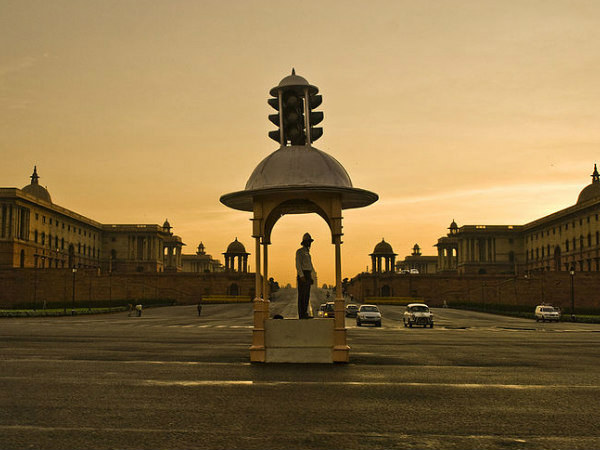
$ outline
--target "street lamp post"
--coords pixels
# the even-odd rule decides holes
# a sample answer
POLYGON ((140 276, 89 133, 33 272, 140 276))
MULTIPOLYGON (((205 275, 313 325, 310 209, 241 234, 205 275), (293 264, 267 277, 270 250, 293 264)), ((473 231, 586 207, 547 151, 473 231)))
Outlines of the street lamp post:
POLYGON ((72 268, 72 309, 71 314, 74 315, 75 313, 75 278, 77 270, 76 268, 72 268))
POLYGON ((572 265, 569 271, 570 277, 571 298, 571 320, 574 321, 576 320, 574 309, 574 283, 575 267, 573 266, 572 265))

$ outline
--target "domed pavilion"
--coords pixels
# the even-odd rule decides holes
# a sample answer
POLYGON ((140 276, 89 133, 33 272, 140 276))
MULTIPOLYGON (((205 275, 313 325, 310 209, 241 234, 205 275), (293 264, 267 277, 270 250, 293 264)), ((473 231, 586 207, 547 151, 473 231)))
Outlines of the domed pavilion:
POLYGON ((242 243, 238 241, 237 236, 234 241, 229 244, 225 253, 223 253, 225 260, 225 270, 228 271, 247 272, 247 263, 249 254, 242 243), (236 258, 237 260, 237 271, 236 268, 236 258))
POLYGON ((394 271, 395 265, 395 259, 397 255, 393 250, 392 246, 382 238, 382 241, 378 243, 375 247, 373 251, 369 256, 371 256, 372 264, 372 273, 378 273, 394 271), (382 261, 385 261, 385 270, 383 270, 382 261))
POLYGON ((256 293, 253 344, 251 348, 251 361, 269 362, 268 351, 265 347, 265 320, 269 317, 268 266, 268 247, 271 243, 271 232, 277 221, 285 214, 316 213, 325 220, 331 230, 331 241, 335 248, 335 261, 336 287, 333 361, 348 362, 349 348, 346 343, 346 334, 341 279, 342 210, 370 205, 379 198, 375 193, 354 187, 346 170, 334 157, 314 147, 312 143, 322 135, 322 129, 313 127, 323 119, 323 113, 314 110, 322 101, 318 88, 293 72, 270 91, 271 97, 267 102, 278 112, 268 117, 279 129, 268 133, 270 137, 279 143, 280 147, 262 160, 250 175, 244 190, 223 195, 219 200, 230 208, 253 213, 253 236, 255 240, 256 293))

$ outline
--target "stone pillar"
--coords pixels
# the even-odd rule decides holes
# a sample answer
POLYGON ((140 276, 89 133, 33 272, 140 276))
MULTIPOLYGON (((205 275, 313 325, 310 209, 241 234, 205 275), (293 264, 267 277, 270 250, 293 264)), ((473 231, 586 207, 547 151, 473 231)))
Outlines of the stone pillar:
POLYGON ((334 339, 333 362, 349 362, 349 348, 346 337, 347 332, 345 326, 345 314, 344 299, 342 291, 341 258, 341 236, 336 234, 333 238, 335 246, 335 262, 336 284, 336 289, 334 325, 334 339))
POLYGON ((373 256, 371 256, 372 262, 372 273, 375 273, 376 271, 376 258, 373 254, 373 256))
MULTIPOLYGON (((263 244, 263 260, 264 264, 263 269, 263 297, 265 301, 268 301, 269 297, 268 274, 268 245, 265 241, 263 244)), ((266 309, 267 313, 265 319, 269 317, 268 314, 268 309, 266 309)))
POLYGON ((255 268, 256 272, 255 277, 255 297, 253 303, 254 323, 252 343, 250 350, 250 358, 251 362, 265 362, 266 353, 265 348, 265 331, 264 326, 265 318, 264 309, 265 303, 261 297, 261 261, 260 256, 261 252, 260 245, 260 236, 255 236, 255 268))

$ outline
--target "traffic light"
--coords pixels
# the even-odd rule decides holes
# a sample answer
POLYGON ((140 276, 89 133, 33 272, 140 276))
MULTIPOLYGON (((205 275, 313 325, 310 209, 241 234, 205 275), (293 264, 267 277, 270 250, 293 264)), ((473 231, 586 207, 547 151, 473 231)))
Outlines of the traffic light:
POLYGON ((308 104, 310 113, 309 127, 310 125, 310 139, 311 143, 317 140, 323 135, 323 131, 322 127, 313 127, 320 123, 323 119, 323 112, 319 111, 313 111, 313 109, 318 107, 322 102, 322 96, 318 95, 310 94, 308 104))
POLYGON ((302 97, 297 93, 295 89, 289 89, 284 91, 283 92, 282 99, 283 107, 282 116, 284 131, 284 138, 287 144, 288 140, 293 145, 306 145, 304 119, 304 106, 302 97))
POLYGON ((278 112, 268 116, 269 120, 278 127, 278 130, 268 132, 269 137, 278 142, 283 146, 290 145, 298 146, 303 145, 309 145, 321 137, 323 133, 322 127, 314 127, 323 120, 323 113, 319 111, 312 111, 322 103, 322 95, 317 95, 318 87, 310 85, 306 79, 296 75, 293 69, 292 74, 284 78, 277 86, 270 90, 272 98, 268 99, 268 104, 278 112))
MULTIPOLYGON (((279 101, 278 97, 268 99, 268 104, 275 109, 279 113, 275 114, 268 115, 269 120, 278 127, 280 127, 279 101)), ((270 138, 280 143, 280 144, 284 144, 284 142, 281 142, 281 131, 279 130, 271 131, 267 134, 270 138)))

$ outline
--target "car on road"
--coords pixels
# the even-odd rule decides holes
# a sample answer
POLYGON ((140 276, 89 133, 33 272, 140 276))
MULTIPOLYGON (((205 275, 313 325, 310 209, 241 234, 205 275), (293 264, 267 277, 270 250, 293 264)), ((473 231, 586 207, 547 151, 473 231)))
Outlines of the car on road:
POLYGON ((561 315, 560 309, 554 307, 550 305, 543 304, 536 306, 535 311, 535 316, 537 322, 541 321, 543 322, 548 321, 554 321, 559 322, 561 315))
POLYGON ((412 303, 408 304, 404 313, 403 318, 404 327, 413 327, 413 325, 421 325, 424 327, 428 327, 433 328, 434 324, 433 315, 427 305, 423 303, 412 303))
POLYGON ((346 310, 345 313, 346 317, 356 317, 358 312, 359 308, 357 305, 353 304, 349 304, 346 306, 346 310))
POLYGON ((411 269, 410 269, 409 273, 412 274, 419 274, 419 270, 417 269, 413 269, 415 268, 411 269))
POLYGON ((333 302, 327 302, 325 305, 325 310, 323 314, 323 317, 329 318, 333 318, 335 315, 335 303, 333 302))
POLYGON ((374 324, 377 327, 381 327, 381 313, 376 305, 368 304, 362 304, 357 313, 356 320, 357 326, 362 326, 363 324, 370 323, 374 324))
POLYGON ((320 305, 317 313, 317 317, 326 317, 324 316, 326 308, 326 304, 324 303, 320 305))

